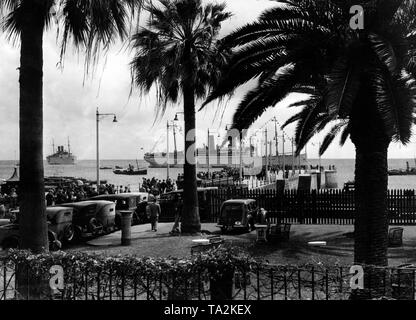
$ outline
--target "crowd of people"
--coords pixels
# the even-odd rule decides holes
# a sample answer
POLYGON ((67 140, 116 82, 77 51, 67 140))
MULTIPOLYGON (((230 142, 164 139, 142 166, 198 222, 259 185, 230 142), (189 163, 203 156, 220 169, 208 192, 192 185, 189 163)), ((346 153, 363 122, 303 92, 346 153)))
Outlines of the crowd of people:
POLYGON ((2 206, 2 208, 0 208, 0 211, 3 211, 6 207, 11 208, 16 208, 18 203, 18 197, 17 186, 12 188, 8 190, 2 190, 0 187, 0 206, 2 206))
POLYGON ((229 167, 231 168, 223 168, 222 170, 218 171, 203 172, 201 171, 197 173, 198 178, 203 179, 217 179, 230 177, 238 179, 239 175, 239 168, 233 168, 229 167))
POLYGON ((140 192, 147 192, 152 194, 156 196, 166 192, 175 191, 177 190, 177 186, 175 182, 171 179, 169 178, 165 180, 156 179, 155 177, 154 177, 150 179, 146 178, 143 178, 143 180, 140 186, 140 192))

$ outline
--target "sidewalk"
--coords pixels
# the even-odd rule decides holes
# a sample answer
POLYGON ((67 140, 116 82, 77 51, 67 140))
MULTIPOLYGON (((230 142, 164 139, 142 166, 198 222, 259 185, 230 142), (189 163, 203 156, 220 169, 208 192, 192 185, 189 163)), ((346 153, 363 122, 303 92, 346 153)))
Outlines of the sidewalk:
MULTIPOLYGON (((132 241, 140 239, 147 239, 168 237, 172 236, 168 233, 172 230, 173 223, 158 223, 158 227, 157 232, 152 231, 149 223, 140 225, 132 226, 131 231, 131 237, 132 241)), ((121 242, 121 230, 102 236, 86 242, 87 245, 96 246, 119 246, 121 242)), ((201 227, 203 234, 217 232, 219 231, 215 223, 203 223, 201 227)), ((204 237, 204 235, 199 237, 204 237)))

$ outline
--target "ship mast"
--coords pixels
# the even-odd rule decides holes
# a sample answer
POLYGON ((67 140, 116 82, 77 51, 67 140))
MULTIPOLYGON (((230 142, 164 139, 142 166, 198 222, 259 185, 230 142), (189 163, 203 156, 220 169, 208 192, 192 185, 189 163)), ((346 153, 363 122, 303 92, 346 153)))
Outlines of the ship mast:
POLYGON ((51 154, 55 154, 55 148, 54 143, 54 139, 52 139, 52 141, 53 153, 51 154))
POLYGON ((70 151, 70 145, 69 136, 68 139, 68 154, 72 153, 70 151))

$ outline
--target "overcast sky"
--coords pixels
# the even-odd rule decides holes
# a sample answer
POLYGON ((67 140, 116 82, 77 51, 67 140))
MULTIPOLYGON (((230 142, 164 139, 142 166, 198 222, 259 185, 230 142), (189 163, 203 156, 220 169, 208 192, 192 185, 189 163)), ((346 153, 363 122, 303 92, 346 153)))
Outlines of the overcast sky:
MULTIPOLYGON (((97 68, 94 78, 83 82, 84 71, 83 58, 72 50, 68 50, 65 60, 65 67, 63 71, 57 68, 59 53, 55 32, 51 29, 44 36, 44 157, 52 152, 52 139, 56 145, 65 144, 69 136, 71 143, 71 149, 79 159, 94 159, 96 146, 95 125, 95 111, 98 106, 101 113, 117 113, 118 123, 112 123, 111 118, 106 118, 100 121, 100 149, 101 159, 129 159, 142 158, 143 151, 166 151, 166 120, 173 120, 175 112, 183 110, 181 104, 171 107, 164 117, 155 123, 155 100, 152 94, 140 97, 136 90, 129 99, 131 84, 130 73, 128 64, 132 56, 129 51, 121 50, 121 44, 116 45, 97 68)), ((19 47, 11 45, 2 34, 0 38, 0 136, 0 160, 14 159, 16 153, 18 158, 18 84, 19 47)), ((206 142, 206 133, 208 128, 223 135, 226 124, 231 122, 233 112, 240 99, 252 84, 237 90, 235 95, 227 104, 221 125, 217 102, 213 103, 197 114, 197 126, 200 133, 197 137, 197 144, 201 145, 206 142)), ((263 10, 277 4, 267 0, 225 0, 229 10, 235 15, 223 24, 222 37, 237 27, 256 19, 263 10)), ((292 96, 268 111, 253 125, 253 129, 261 127, 275 115, 281 124, 294 112, 286 109, 288 102, 300 96, 292 96)), ((354 158, 354 148, 350 141, 341 149, 336 142, 324 154, 324 158, 354 158)), ((397 144, 390 147, 389 158, 411 158, 415 156, 415 138, 406 148, 397 144)), ((308 146, 308 157, 317 158, 318 136, 308 146)), ((293 126, 287 128, 286 132, 290 137, 293 132, 293 126)), ((178 145, 183 145, 181 134, 178 145)), ((289 142, 284 149, 290 150, 289 142)), ((274 124, 270 123, 269 129, 273 129, 274 124)))

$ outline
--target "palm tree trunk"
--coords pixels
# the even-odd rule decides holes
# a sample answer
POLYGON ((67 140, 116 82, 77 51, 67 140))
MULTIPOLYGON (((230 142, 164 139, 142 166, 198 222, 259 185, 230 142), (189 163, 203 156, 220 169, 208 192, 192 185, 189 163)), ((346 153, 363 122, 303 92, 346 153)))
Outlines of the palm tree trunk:
POLYGON ((388 262, 387 256, 388 234, 387 190, 388 186, 388 181, 387 146, 379 146, 378 150, 373 150, 367 147, 356 146, 356 153, 355 178, 355 199, 356 207, 355 230, 355 255, 354 260, 356 264, 361 264, 382 266, 386 266, 388 262))
POLYGON ((184 101, 185 134, 185 152, 184 175, 184 184, 183 192, 184 200, 182 216, 181 231, 183 233, 197 233, 201 231, 201 227, 199 214, 197 188, 196 163, 195 154, 196 134, 195 129, 196 125, 195 114, 195 98, 193 84, 185 84, 183 89, 184 101))
POLYGON ((47 224, 45 210, 44 176, 43 159, 43 102, 42 98, 43 90, 43 57, 42 40, 44 24, 42 12, 42 6, 33 2, 32 6, 26 7, 24 24, 21 33, 20 82, 20 100, 19 104, 20 118, 20 181, 19 188, 20 204, 19 223, 21 248, 30 250, 36 253, 48 250, 47 224))
POLYGON ((354 237, 355 241, 354 246, 354 261, 356 265, 362 265, 364 270, 364 286, 363 290, 355 290, 350 297, 353 299, 368 299, 382 296, 385 292, 384 273, 383 269, 371 267, 374 266, 388 266, 387 252, 388 244, 388 210, 387 197, 388 183, 387 144, 378 141, 373 144, 373 149, 367 144, 360 146, 356 146, 355 183, 355 199, 356 209, 354 237))

